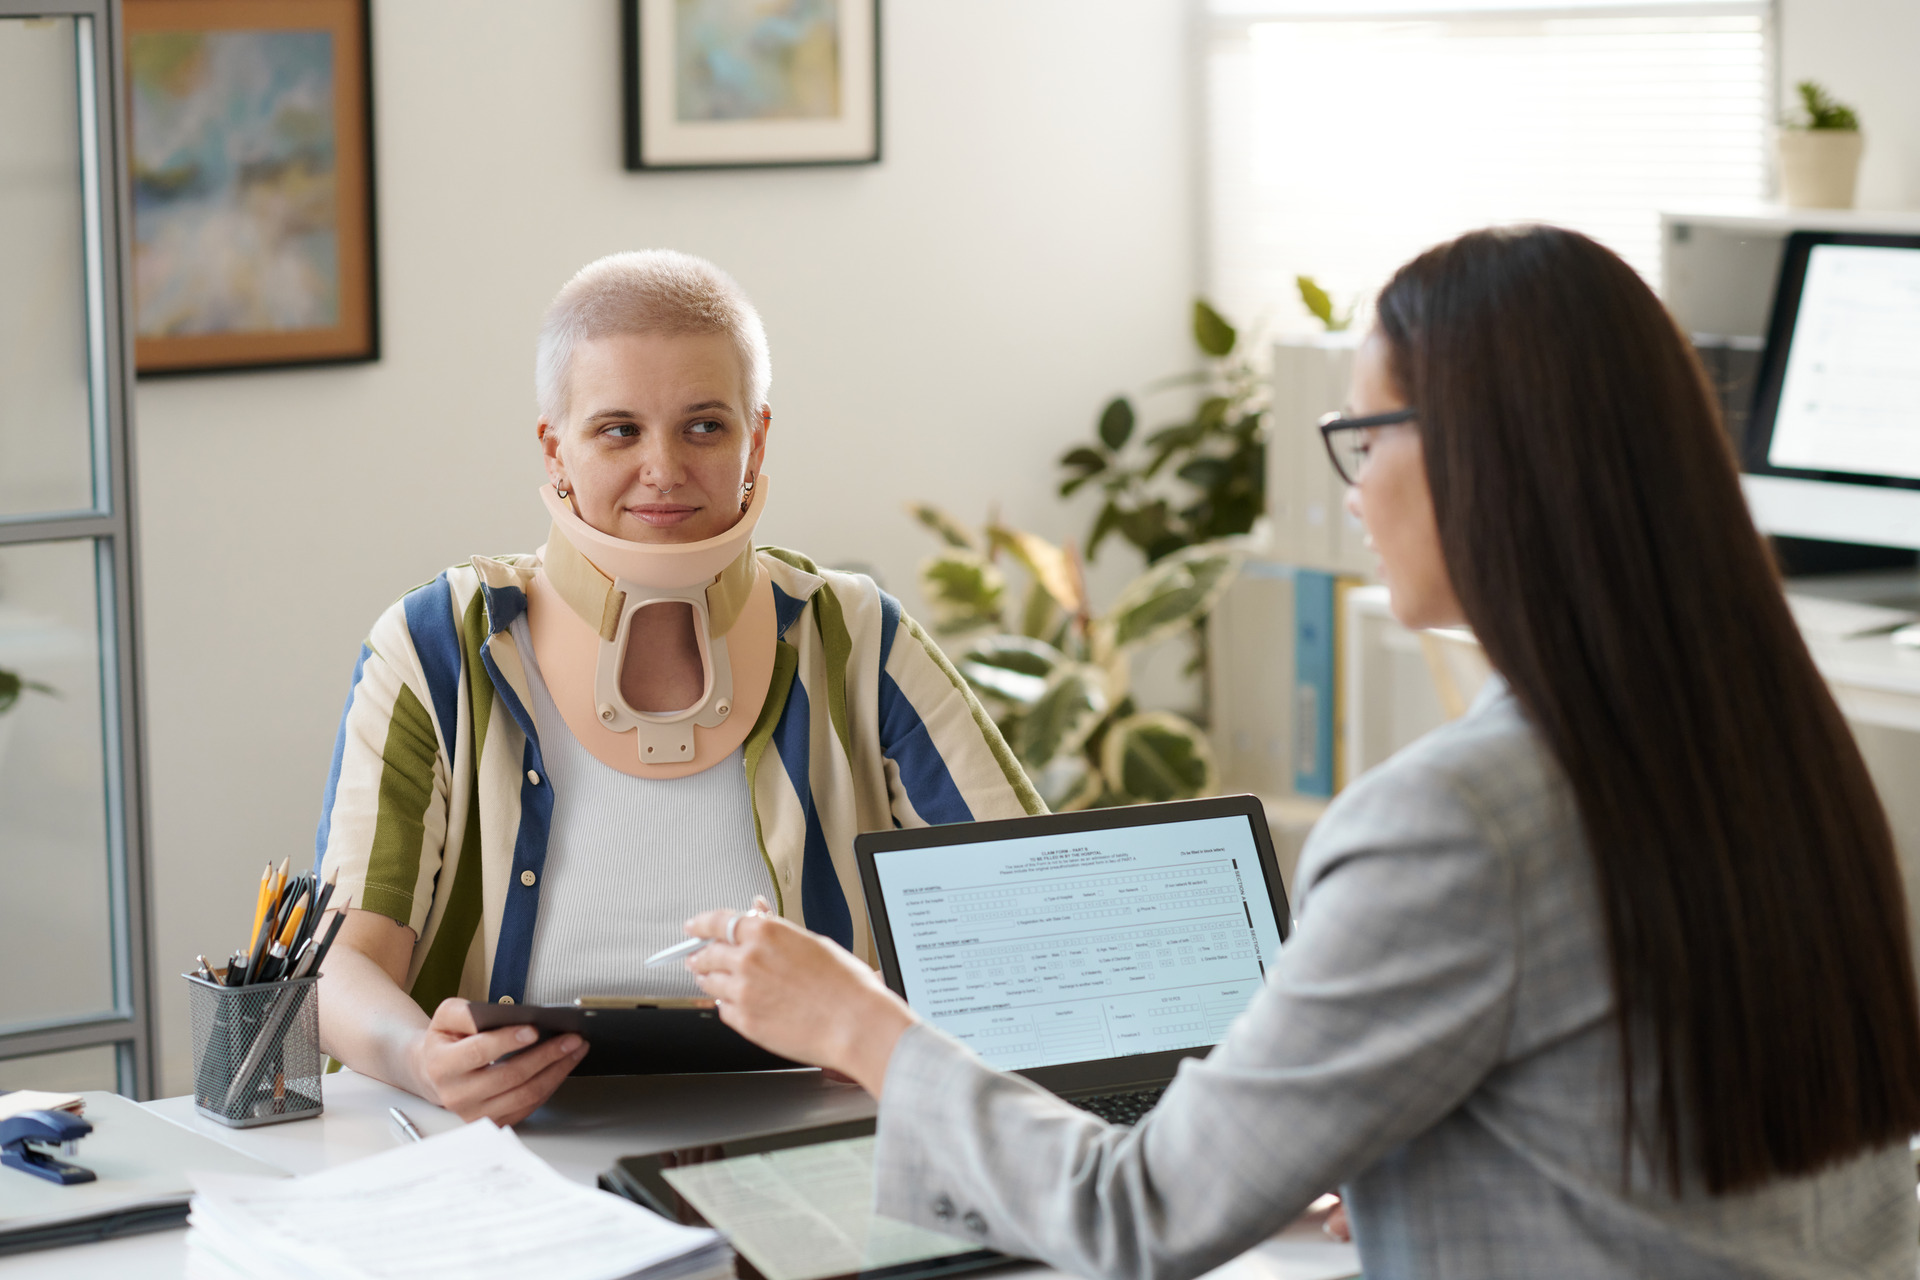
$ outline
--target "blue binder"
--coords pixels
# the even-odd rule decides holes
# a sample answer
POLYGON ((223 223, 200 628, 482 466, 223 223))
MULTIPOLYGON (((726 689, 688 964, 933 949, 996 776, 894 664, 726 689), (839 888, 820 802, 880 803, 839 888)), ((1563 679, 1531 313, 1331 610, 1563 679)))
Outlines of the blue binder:
POLYGON ((1295 618, 1293 724, 1294 791, 1302 796, 1331 797, 1334 790, 1335 711, 1337 691, 1335 687, 1335 574, 1303 568, 1296 571, 1294 601, 1295 618))

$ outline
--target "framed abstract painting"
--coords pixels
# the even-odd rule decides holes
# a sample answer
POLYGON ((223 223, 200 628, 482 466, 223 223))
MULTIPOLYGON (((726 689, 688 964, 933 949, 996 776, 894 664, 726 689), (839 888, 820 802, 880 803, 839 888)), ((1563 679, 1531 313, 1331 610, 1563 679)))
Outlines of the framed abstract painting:
POLYGON ((876 163, 880 158, 880 0, 623 0, 626 167, 632 170, 690 169, 876 163))
POLYGON ((137 369, 142 375, 365 361, 378 358, 368 0, 126 0, 124 8, 132 173, 134 321, 137 369))

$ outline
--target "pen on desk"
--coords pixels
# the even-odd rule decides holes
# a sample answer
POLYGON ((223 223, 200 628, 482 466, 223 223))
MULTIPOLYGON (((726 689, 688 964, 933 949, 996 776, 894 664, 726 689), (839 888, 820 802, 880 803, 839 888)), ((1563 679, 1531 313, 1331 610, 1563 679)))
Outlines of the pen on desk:
POLYGON ((396 1107, 389 1107, 389 1114, 397 1128, 412 1142, 420 1142, 424 1140, 424 1136, 404 1112, 396 1107))

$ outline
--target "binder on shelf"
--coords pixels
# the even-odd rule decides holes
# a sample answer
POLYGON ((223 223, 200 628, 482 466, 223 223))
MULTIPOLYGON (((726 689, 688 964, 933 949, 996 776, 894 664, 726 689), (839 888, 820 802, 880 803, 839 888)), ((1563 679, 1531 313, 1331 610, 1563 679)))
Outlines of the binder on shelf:
POLYGON ((1264 796, 1281 796, 1293 791, 1291 704, 1294 675, 1293 566, 1264 559, 1249 559, 1214 609, 1208 625, 1210 697, 1209 701, 1214 749, 1223 792, 1250 792, 1264 796))
POLYGON ((1324 798, 1333 795, 1334 720, 1337 691, 1335 684, 1335 576, 1319 569, 1296 569, 1294 581, 1294 674, 1292 707, 1293 735, 1293 789, 1297 794, 1324 798))

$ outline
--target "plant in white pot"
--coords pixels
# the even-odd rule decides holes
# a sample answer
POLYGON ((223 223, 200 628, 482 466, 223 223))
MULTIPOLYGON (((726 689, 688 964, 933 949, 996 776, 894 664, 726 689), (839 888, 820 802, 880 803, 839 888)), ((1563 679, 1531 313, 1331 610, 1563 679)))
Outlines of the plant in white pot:
POLYGON ((24 691, 29 690, 55 696, 55 689, 42 683, 24 678, 12 671, 0 667, 0 764, 4 763, 8 744, 11 737, 16 718, 10 714, 24 691))
POLYGON ((1805 120, 1782 125, 1778 135, 1778 152, 1783 199, 1787 206, 1797 208, 1850 208, 1854 205, 1857 176, 1864 140, 1855 110, 1834 100, 1821 84, 1805 79, 1795 86, 1805 110, 1805 120))

